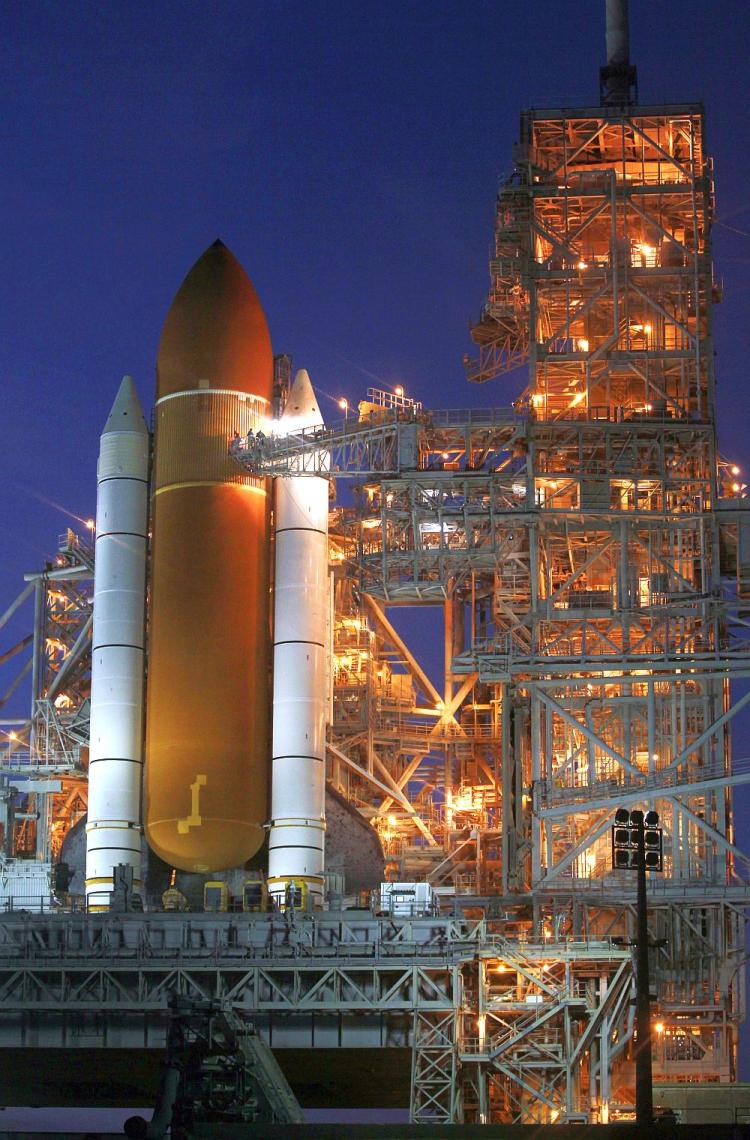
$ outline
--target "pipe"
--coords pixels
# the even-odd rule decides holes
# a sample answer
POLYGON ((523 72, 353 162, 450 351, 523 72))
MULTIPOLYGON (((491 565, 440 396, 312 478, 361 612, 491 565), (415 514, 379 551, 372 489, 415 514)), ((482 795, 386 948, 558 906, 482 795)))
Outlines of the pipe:
POLYGON ((629 62, 629 33, 628 0, 605 0, 606 6, 606 40, 607 62, 610 65, 628 66, 629 62))
POLYGON ((637 77, 636 68, 630 64, 629 21, 628 0, 605 0, 606 26, 606 47, 607 63, 600 71, 600 94, 603 105, 625 106, 637 100, 637 77))

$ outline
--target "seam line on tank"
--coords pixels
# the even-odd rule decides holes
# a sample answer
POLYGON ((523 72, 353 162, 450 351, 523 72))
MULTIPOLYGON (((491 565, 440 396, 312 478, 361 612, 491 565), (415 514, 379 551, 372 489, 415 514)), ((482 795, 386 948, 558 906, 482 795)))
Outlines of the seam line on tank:
POLYGON ((326 648, 325 644, 312 639, 286 639, 284 640, 274 641, 274 646, 298 644, 303 645, 314 645, 322 648, 326 648))
POLYGON ((224 487, 233 486, 248 491, 259 494, 265 497, 267 493, 265 486, 256 484, 234 483, 220 479, 215 479, 211 480, 191 480, 183 482, 168 484, 155 490, 154 494, 157 496, 168 491, 203 486, 219 486, 224 487))
POLYGON ((322 757, 319 757, 312 754, 288 754, 287 753, 274 755, 271 760, 274 761, 284 759, 297 759, 314 760, 323 763, 324 761, 322 757))
POLYGON ((103 531, 96 534, 97 541, 102 538, 111 537, 131 536, 145 539, 147 536, 144 534, 139 532, 119 531, 103 531))
POLYGON ((275 532, 278 535, 289 532, 299 532, 308 533, 312 532, 327 537, 327 531, 325 531, 315 527, 307 527, 300 526, 296 527, 289 527, 277 528, 275 532))
POLYGON ((87 852, 92 853, 106 851, 122 851, 131 852, 140 850, 140 843, 135 847, 131 847, 123 845, 106 845, 98 847, 87 846, 87 852))
POLYGON ((295 844, 283 844, 276 847, 269 848, 269 850, 279 851, 286 849, 304 849, 314 851, 322 851, 324 848, 311 845, 295 844))
MULTIPOLYGON (((100 888, 114 882, 111 876, 96 876, 89 877, 84 880, 86 887, 94 888, 89 892, 94 898, 103 893, 100 888)), ((95 912, 99 912, 103 910, 108 910, 109 906, 95 903, 88 908, 95 912)), ((133 882, 134 886, 143 886, 143 879, 134 878, 133 882)))
POLYGON ((280 828, 303 827, 308 827, 319 830, 326 830, 326 826, 325 821, 319 818, 312 817, 286 816, 279 816, 272 819, 270 825, 273 829, 280 828))
POLYGON ((148 479, 145 477, 141 477, 129 475, 108 475, 96 480, 99 485, 111 481, 134 481, 148 485, 148 479))
POLYGON ((111 761, 124 762, 143 766, 142 765, 144 761, 131 758, 121 757, 102 757, 94 759, 90 759, 89 764, 111 761))
POLYGON ((269 405, 271 401, 258 395, 237 390, 204 388, 193 388, 170 393, 157 399, 154 406, 157 407, 162 403, 179 397, 201 395, 221 395, 244 396, 246 402, 249 400, 269 405))
POLYGON ((104 829, 125 830, 132 832, 136 831, 141 833, 143 829, 139 822, 125 818, 103 818, 86 824, 86 831, 97 832, 104 829))
POLYGON ((96 652, 102 649, 113 648, 128 648, 136 650, 140 652, 144 652, 144 646, 131 643, 118 643, 97 643, 94 647, 92 644, 92 653, 96 652))

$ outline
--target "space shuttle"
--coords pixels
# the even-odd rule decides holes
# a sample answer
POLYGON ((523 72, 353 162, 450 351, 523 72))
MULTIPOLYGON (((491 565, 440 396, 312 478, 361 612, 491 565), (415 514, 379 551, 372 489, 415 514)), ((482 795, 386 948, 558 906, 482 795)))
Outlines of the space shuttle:
POLYGON ((251 280, 227 246, 217 240, 189 270, 167 313, 158 349, 153 446, 133 381, 124 379, 101 437, 98 471, 95 591, 92 656, 89 809, 86 831, 86 894, 89 910, 108 909, 117 865, 131 866, 135 891, 143 887, 141 839, 171 868, 208 874, 241 866, 259 850, 270 830, 269 890, 281 906, 289 883, 304 881, 314 905, 322 905, 325 825, 325 741, 329 592, 327 536, 328 480, 324 477, 278 479, 274 510, 272 479, 243 470, 232 455, 227 440, 259 432, 280 434, 324 422, 307 372, 297 373, 280 420, 272 422, 273 354, 266 318, 251 280))

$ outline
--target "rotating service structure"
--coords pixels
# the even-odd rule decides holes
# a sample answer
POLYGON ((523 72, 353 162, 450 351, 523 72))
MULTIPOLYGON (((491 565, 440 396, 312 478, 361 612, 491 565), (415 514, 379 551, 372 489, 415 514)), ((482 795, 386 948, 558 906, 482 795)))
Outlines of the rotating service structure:
POLYGON ((158 354, 152 504, 153 533, 148 639, 149 656, 144 791, 145 825, 149 845, 169 865, 189 871, 216 871, 241 865, 260 848, 267 814, 270 660, 269 595, 269 503, 266 480, 240 471, 228 455, 227 437, 264 427, 270 410, 273 363, 267 321, 253 286, 236 258, 218 241, 195 263, 180 288, 165 321, 158 354))

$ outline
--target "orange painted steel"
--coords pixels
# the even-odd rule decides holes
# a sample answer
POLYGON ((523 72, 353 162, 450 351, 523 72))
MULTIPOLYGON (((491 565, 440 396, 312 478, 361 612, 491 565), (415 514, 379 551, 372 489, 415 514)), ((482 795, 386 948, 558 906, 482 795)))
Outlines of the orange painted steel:
POLYGON ((243 475, 227 453, 227 436, 258 429, 268 416, 272 377, 271 344, 263 312, 252 285, 234 256, 217 242, 199 260, 184 280, 166 319, 159 352, 155 435, 148 645, 147 711, 144 819, 149 845, 169 865, 192 871, 216 871, 240 865, 260 848, 268 815, 270 686, 269 580, 269 502, 265 480, 243 475))

